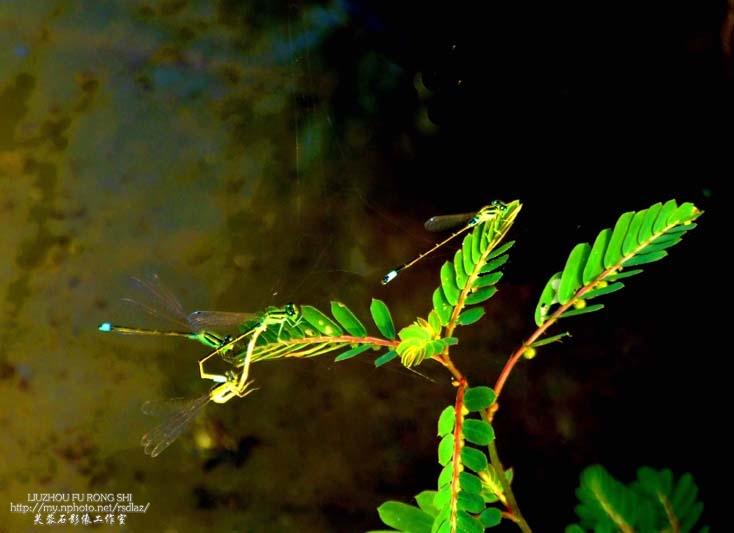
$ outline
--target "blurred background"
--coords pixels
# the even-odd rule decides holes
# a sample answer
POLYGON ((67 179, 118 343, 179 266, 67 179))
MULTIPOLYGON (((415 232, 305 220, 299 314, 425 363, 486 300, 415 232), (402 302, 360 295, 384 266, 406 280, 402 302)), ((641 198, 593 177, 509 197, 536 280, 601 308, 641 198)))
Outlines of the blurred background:
POLYGON ((367 354, 345 362, 322 359, 267 362, 252 368, 259 390, 245 399, 208 407, 185 434, 155 460, 145 455, 138 441, 158 421, 140 412, 143 401, 197 396, 207 391, 194 362, 207 351, 186 339, 118 336, 97 331, 101 321, 156 328, 155 318, 121 300, 132 295, 129 277, 157 275, 188 311, 203 309, 251 312, 292 301, 326 309, 337 298, 367 320, 370 298, 385 300, 399 328, 428 312, 442 262, 454 254, 449 245, 382 288, 383 274, 439 241, 421 226, 433 214, 473 211, 497 198, 524 202, 509 238, 517 240, 497 295, 488 303, 486 319, 459 332, 461 341, 451 354, 472 383, 492 385, 508 356, 533 330, 533 310, 544 285, 577 242, 590 241, 622 213, 670 199, 693 202, 706 213, 684 241, 604 301, 605 311, 566 321, 572 337, 518 366, 506 386, 496 424, 500 457, 515 469, 514 487, 523 512, 536 531, 559 531, 572 520, 579 473, 588 464, 601 463, 626 483, 642 465, 693 473, 705 505, 703 524, 723 525, 724 430, 727 418, 724 321, 727 307, 723 239, 724 179, 732 176, 732 13, 725 1, 664 5, 519 2, 499 5, 452 4, 339 0, 329 2, 1 0, 0 9, 0 485, 0 532, 37 531, 33 515, 8 512, 37 493, 128 494, 148 512, 128 515, 126 523, 87 527, 121 531, 357 532, 380 528, 376 507, 389 498, 407 502, 437 482, 435 419, 454 398, 448 374, 428 361, 414 374, 394 363, 376 370, 367 354))

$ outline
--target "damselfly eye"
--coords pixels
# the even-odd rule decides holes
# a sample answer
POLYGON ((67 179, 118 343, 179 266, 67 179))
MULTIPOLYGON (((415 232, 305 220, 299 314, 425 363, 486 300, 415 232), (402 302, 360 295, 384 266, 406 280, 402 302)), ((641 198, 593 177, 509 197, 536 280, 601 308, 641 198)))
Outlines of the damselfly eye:
POLYGON ((490 205, 497 208, 501 211, 505 211, 507 208, 507 204, 499 200, 495 199, 494 201, 493 199, 490 205))

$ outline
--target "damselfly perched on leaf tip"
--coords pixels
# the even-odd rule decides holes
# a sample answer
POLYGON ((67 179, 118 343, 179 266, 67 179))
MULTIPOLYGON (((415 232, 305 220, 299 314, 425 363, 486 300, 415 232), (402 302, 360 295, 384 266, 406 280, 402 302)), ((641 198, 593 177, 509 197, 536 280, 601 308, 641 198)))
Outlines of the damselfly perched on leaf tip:
POLYGON ((483 207, 478 211, 474 213, 470 213, 436 216, 432 217, 425 222, 424 227, 430 231, 443 231, 450 228, 455 227, 460 224, 465 223, 464 227, 454 233, 425 252, 418 255, 415 259, 396 268, 387 273, 380 282, 385 285, 395 279, 400 273, 409 268, 425 257, 463 233, 477 225, 492 219, 503 213, 507 208, 507 204, 495 199, 487 206, 483 207))

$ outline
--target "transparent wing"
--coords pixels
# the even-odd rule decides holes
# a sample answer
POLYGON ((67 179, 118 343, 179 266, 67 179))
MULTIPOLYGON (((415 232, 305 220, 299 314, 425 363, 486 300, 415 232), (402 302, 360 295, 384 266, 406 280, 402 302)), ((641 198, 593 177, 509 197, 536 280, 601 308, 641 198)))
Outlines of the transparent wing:
POLYGON ((250 320, 254 319, 257 315, 254 313, 244 313, 220 311, 207 311, 200 310, 192 312, 188 315, 187 320, 194 332, 211 331, 226 333, 238 330, 239 326, 250 320))
POLYGON ((207 331, 222 333, 228 333, 237 331, 239 326, 245 322, 254 318, 256 314, 219 311, 213 311, 197 310, 187 315, 182 305, 175 295, 162 283, 157 275, 143 278, 132 277, 135 293, 135 298, 124 298, 123 300, 133 304, 140 308, 150 315, 176 325, 178 329, 187 330, 197 334, 207 331))
POLYGON ((123 298, 123 300, 140 308, 150 315, 176 325, 178 329, 190 330, 191 326, 181 303, 172 292, 163 285, 156 274, 145 278, 131 277, 135 298, 123 298))
POLYGON ((476 213, 464 213, 462 214, 454 214, 434 216, 430 218, 424 223, 424 227, 427 231, 436 232, 440 232, 452 229, 467 223, 474 217, 476 213))
POLYGON ((164 416, 165 418, 162 422, 143 435, 140 442, 146 454, 155 457, 161 453, 176 440, 201 410, 210 400, 209 393, 196 398, 175 398, 145 402, 141 408, 142 413, 153 416, 164 416))

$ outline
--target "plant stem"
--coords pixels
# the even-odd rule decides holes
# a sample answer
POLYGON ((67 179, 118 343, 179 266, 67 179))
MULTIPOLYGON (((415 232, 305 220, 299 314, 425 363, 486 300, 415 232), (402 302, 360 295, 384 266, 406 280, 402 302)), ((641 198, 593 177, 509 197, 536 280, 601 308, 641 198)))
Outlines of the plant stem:
POLYGON ((488 446, 491 463, 498 473, 505 497, 511 513, 511 519, 516 523, 523 533, 532 533, 532 531, 522 514, 520 510, 510 485, 505 475, 505 472, 499 457, 496 445, 496 439, 493 439, 488 446))
POLYGON ((455 381, 454 384, 456 387, 460 383, 465 380, 463 375, 453 363, 451 359, 448 354, 448 349, 446 349, 444 353, 433 356, 433 359, 437 361, 450 371, 455 381))

